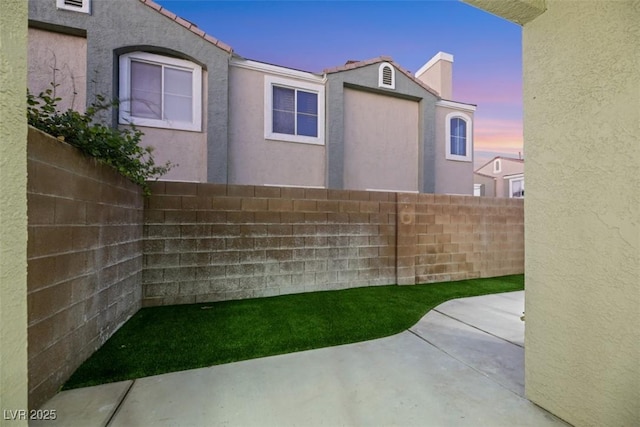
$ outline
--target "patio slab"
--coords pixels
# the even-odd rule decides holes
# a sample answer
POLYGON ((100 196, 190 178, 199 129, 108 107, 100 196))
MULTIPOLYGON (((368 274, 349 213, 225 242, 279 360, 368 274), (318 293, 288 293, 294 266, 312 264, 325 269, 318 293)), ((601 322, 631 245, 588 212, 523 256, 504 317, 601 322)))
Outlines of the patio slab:
POLYGON ((446 302, 436 307, 435 311, 471 326, 520 346, 524 348, 524 334, 525 324, 520 319, 524 311, 524 291, 496 294, 452 300, 446 302))
MULTIPOLYGON (((524 294, 502 297, 474 297, 448 307, 439 306, 408 331, 386 338, 346 345, 245 361, 139 379, 135 380, 110 421, 108 426, 194 426, 209 425, 232 426, 382 426, 390 425, 413 426, 563 426, 568 425, 521 396, 524 373, 521 347, 505 340, 523 341, 520 318, 524 294), (461 308, 483 314, 463 315, 461 308), (453 315, 464 317, 464 322, 453 319, 453 315), (511 326, 500 326, 500 322, 512 322, 511 326), (484 332, 485 326, 494 332, 484 332), (495 316, 493 320, 483 316, 495 316)), ((83 412, 87 405, 83 400, 84 388, 61 393, 55 398, 71 407, 59 410, 59 419, 66 425, 103 425, 104 417, 80 420, 64 417, 83 412), (75 392, 74 396, 58 397, 75 392)), ((42 408, 52 408, 49 402, 42 408)))
POLYGON ((65 391, 59 393, 43 405, 41 409, 56 410, 56 420, 35 420, 29 421, 29 427, 53 427, 62 426, 67 427, 106 426, 134 381, 124 381, 120 382, 65 391))

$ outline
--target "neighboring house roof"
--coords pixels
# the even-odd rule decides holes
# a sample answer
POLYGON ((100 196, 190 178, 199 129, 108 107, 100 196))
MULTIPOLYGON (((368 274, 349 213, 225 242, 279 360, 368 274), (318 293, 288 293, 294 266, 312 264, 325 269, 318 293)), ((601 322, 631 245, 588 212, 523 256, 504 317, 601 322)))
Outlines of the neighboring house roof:
POLYGON ((326 69, 322 72, 329 74, 346 71, 378 63, 386 62, 394 66, 399 71, 407 77, 439 99, 442 99, 437 92, 421 81, 419 80, 412 74, 393 61, 392 57, 386 56, 380 56, 378 57, 361 61, 356 61, 350 60, 344 65, 326 69))
MULTIPOLYGON (((235 53, 232 47, 199 29, 197 25, 186 20, 151 0, 139 0, 140 2, 171 20, 175 22, 219 48, 241 59, 247 59, 235 53)), ((401 73, 421 87, 438 98, 442 99, 436 91, 417 78, 411 73, 398 64, 394 62, 392 58, 388 56, 380 56, 372 59, 362 61, 352 60, 347 60, 346 65, 324 69, 322 74, 330 74, 354 69, 382 62, 387 62, 394 66, 401 73)), ((315 73, 303 70, 299 70, 274 64, 265 63, 263 64, 299 71, 309 72, 309 73, 318 75, 321 73, 315 73)), ((474 104, 459 103, 463 104, 475 106, 474 104)), ((262 61, 253 61, 257 63, 262 61)))
POLYGON ((503 176, 503 179, 507 179, 518 176, 524 176, 524 173, 520 172, 521 173, 517 173, 506 175, 503 176))
POLYGON ((489 175, 478 172, 474 172, 474 174, 480 176, 488 178, 496 179, 496 177, 494 176, 489 175))
POLYGON ((506 160, 520 163, 524 163, 524 159, 517 159, 508 157, 500 156, 496 156, 475 170, 474 173, 483 174, 476 172, 495 161, 497 159, 506 160))
POLYGON ((229 53, 233 52, 232 47, 217 39, 209 35, 200 29, 194 24, 180 17, 151 0, 138 0, 142 3, 192 32, 198 36, 206 40, 219 48, 229 53))

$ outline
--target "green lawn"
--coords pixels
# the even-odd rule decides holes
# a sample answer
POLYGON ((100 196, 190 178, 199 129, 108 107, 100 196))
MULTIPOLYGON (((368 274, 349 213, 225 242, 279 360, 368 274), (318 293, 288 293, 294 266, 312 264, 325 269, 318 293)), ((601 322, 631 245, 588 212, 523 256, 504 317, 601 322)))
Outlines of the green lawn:
POLYGON ((408 329, 430 310, 444 301, 456 298, 519 290, 524 289, 524 275, 516 275, 494 278, 409 286, 383 286, 334 291, 318 292, 236 301, 148 308, 142 309, 77 370, 63 388, 69 389, 267 356, 368 340, 392 335, 408 329))

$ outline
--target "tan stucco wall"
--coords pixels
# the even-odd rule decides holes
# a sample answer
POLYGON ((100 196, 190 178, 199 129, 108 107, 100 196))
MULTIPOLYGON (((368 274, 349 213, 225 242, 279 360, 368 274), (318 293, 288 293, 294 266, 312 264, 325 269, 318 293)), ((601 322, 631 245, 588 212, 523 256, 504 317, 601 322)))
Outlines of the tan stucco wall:
POLYGON ((344 185, 346 189, 366 189, 400 191, 418 191, 418 164, 419 102, 350 89, 344 89, 344 185))
MULTIPOLYGON (((0 411, 27 409, 27 264, 26 254, 27 246, 27 206, 26 191, 27 187, 26 164, 27 136, 25 87, 27 83, 27 2, 11 1, 3 4, 0 18, 0 134, 4 140, 0 144, 0 349, 0 411)), ((10 422, 12 426, 27 426, 27 421, 10 422)), ((0 424, 5 425, 4 416, 0 420, 0 424)))
POLYGON ((52 88, 52 83, 56 84, 55 95, 62 99, 57 105, 61 112, 71 108, 77 111, 84 111, 86 106, 86 82, 87 42, 86 38, 58 33, 29 27, 28 34, 28 88, 35 95, 52 88))
POLYGON ((203 70, 202 81, 202 130, 198 132, 137 126, 137 128, 144 133, 142 140, 143 145, 148 145, 154 147, 153 158, 157 165, 164 165, 168 160, 174 165, 167 174, 163 175, 159 180, 202 182, 207 182, 207 146, 208 96, 207 71, 203 70))
POLYGON ((524 140, 527 152, 526 235, 526 394, 529 399, 576 426, 640 426, 640 174, 640 145, 638 141, 640 114, 640 1, 576 2, 547 0, 545 12, 523 28, 524 75, 524 140))
POLYGON ((417 79, 421 81, 434 90, 444 99, 451 100, 453 96, 452 88, 453 68, 452 62, 445 60, 440 60, 422 73, 416 76, 417 79))
POLYGON ((232 66, 230 70, 229 83, 229 118, 229 183, 259 185, 267 184, 274 185, 325 186, 325 146, 290 142, 265 140, 264 133, 264 73, 232 66))
MULTIPOLYGON (((436 155, 435 168, 435 192, 439 194, 473 194, 473 155, 469 161, 461 161, 449 160, 445 157, 448 143, 446 136, 446 115, 452 112, 461 112, 467 115, 473 123, 474 112, 458 110, 441 106, 436 106, 436 118, 435 122, 436 130, 436 138, 435 151, 436 155)), ((473 143, 470 150, 473 154, 473 143)))

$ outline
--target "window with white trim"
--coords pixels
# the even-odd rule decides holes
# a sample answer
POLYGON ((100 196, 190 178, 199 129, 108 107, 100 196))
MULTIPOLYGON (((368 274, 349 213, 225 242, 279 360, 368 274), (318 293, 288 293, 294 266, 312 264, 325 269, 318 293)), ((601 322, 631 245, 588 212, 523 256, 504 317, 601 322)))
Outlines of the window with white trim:
POLYGON ((460 112, 451 112, 446 117, 446 137, 445 141, 446 145, 446 159, 450 160, 465 161, 472 161, 472 153, 473 149, 472 140, 472 122, 469 116, 460 112))
POLYGON ((119 122, 124 124, 192 131, 201 131, 202 97, 202 70, 200 66, 189 61, 154 54, 139 52, 120 55, 119 122))
POLYGON ((501 167, 501 161, 500 159, 496 159, 494 162, 493 167, 493 173, 498 174, 499 172, 500 174, 502 170, 501 167))
POLYGON ((324 86, 311 83, 269 76, 265 76, 265 115, 264 125, 265 139, 314 144, 324 144, 324 86))
POLYGON ((525 177, 521 176, 516 178, 511 178, 509 181, 509 198, 524 198, 524 178, 525 177))
POLYGON ((395 89, 395 70, 393 66, 386 62, 379 65, 379 77, 378 86, 384 88, 395 89))
POLYGON ((90 0, 57 0, 56 5, 58 9, 66 10, 90 14, 90 0))

